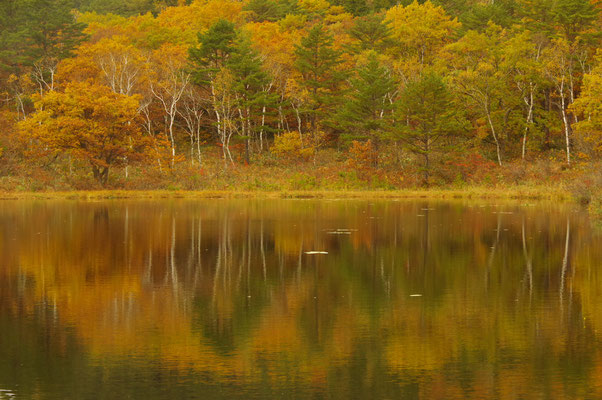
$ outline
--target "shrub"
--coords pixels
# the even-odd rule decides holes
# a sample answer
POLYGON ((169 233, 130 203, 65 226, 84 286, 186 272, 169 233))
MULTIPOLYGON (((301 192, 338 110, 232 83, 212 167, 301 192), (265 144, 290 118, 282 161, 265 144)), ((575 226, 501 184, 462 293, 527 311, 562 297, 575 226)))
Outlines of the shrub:
POLYGON ((477 153, 470 154, 458 154, 452 155, 446 163, 446 181, 450 182, 455 181, 460 181, 469 183, 474 182, 484 182, 492 180, 491 173, 497 166, 495 162, 486 159, 481 155, 477 153))
POLYGON ((308 161, 314 153, 314 146, 308 146, 307 141, 296 131, 284 133, 274 138, 274 143, 271 148, 271 152, 276 156, 290 160, 301 160, 308 161))
POLYGON ((600 197, 602 194, 602 172, 597 165, 592 165, 592 169, 578 176, 575 176, 567 187, 575 199, 582 204, 586 204, 595 203, 591 205, 595 209, 600 203, 600 197))
POLYGON ((353 140, 348 152, 349 157, 347 161, 347 164, 354 169, 360 172, 369 172, 378 164, 378 153, 372 141, 368 140, 363 142, 353 140))
POLYGON ((296 173, 290 180, 290 186, 292 190, 308 190, 316 188, 318 186, 317 177, 301 173, 296 173))

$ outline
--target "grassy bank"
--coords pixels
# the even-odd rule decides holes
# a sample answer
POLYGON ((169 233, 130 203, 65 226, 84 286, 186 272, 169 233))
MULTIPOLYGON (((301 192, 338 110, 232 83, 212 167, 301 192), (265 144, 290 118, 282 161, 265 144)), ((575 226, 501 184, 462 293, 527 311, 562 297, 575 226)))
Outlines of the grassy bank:
POLYGON ((573 200, 571 193, 563 188, 556 188, 548 186, 517 186, 500 188, 476 186, 472 187, 447 189, 438 188, 428 189, 388 190, 281 190, 277 191, 253 190, 197 190, 193 191, 175 190, 120 190, 76 191, 0 192, 0 200, 53 199, 78 200, 128 199, 172 199, 176 198, 189 199, 232 198, 304 198, 327 199, 425 199, 519 199, 569 201, 573 200))
POLYGON ((238 163, 225 168, 221 159, 207 156, 202 168, 181 162, 167 172, 139 167, 129 169, 127 179, 123 170, 114 169, 107 185, 103 186, 94 180, 85 166, 80 166, 71 173, 69 169, 53 168, 39 168, 32 172, 20 170, 0 177, 0 199, 71 199, 90 200, 109 199, 220 198, 363 198, 400 199, 404 198, 457 199, 525 199, 561 201, 577 201, 584 204, 597 202, 602 192, 602 163, 577 163, 569 169, 563 163, 547 160, 507 163, 502 167, 489 163, 483 164, 475 163, 458 166, 446 165, 433 175, 430 189, 421 188, 422 174, 409 159, 400 165, 388 159, 382 160, 378 167, 352 162, 344 152, 324 150, 314 162, 291 161, 275 158, 268 154, 248 165, 238 163))

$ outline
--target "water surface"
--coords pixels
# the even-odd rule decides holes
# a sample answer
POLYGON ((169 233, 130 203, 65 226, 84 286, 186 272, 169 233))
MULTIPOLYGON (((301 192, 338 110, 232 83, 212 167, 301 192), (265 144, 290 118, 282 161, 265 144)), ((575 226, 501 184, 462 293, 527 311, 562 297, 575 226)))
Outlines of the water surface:
POLYGON ((113 399, 257 398, 518 399, 602 398, 602 235, 591 226, 586 213, 575 206, 547 204, 402 201, 212 200, 118 201, 0 201, 0 398, 113 399))

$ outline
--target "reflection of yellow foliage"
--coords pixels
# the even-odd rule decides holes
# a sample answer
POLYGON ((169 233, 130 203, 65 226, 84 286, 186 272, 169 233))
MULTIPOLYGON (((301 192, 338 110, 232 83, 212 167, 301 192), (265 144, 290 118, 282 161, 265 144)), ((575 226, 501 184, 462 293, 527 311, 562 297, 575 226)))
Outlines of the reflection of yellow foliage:
MULTIPOLYGON (((423 244, 425 218, 414 218, 427 204, 367 202, 231 202, 100 203, 2 204, 3 212, 17 214, 14 230, 5 225, 0 229, 1 279, 7 283, 16 277, 26 284, 7 287, 15 292, 13 308, 30 314, 42 302, 55 310, 57 323, 72 327, 96 364, 126 358, 160 361, 165 367, 183 371, 196 371, 239 383, 267 381, 280 386, 292 379, 323 391, 336 368, 361 360, 365 384, 376 384, 384 368, 391 377, 416 379, 423 398, 442 399, 466 395, 453 374, 465 363, 472 393, 496 394, 499 398, 533 398, 537 363, 522 362, 538 343, 545 343, 545 353, 560 358, 576 334, 586 336, 602 330, 602 314, 598 306, 602 290, 602 276, 594 268, 602 253, 578 216, 571 231, 571 246, 582 246, 571 258, 572 271, 566 274, 564 303, 559 302, 559 280, 566 237, 566 221, 550 218, 550 210, 518 212, 485 218, 456 204, 432 204, 431 221, 429 265, 423 267, 418 249, 423 244), (542 250, 550 264, 540 268, 542 258, 533 259, 534 289, 530 295, 521 237, 524 225, 526 254, 542 250), (499 247, 505 254, 489 265, 499 216, 502 227, 499 247), (412 282, 426 283, 424 297, 409 298, 412 282), (529 237, 540 231, 550 248, 540 250, 529 237), (326 258, 313 258, 301 252, 312 249, 332 249, 326 258), (325 232, 338 228, 358 228, 350 236, 336 237, 325 232), (505 354, 522 359, 499 368, 493 364, 505 354), (229 349, 224 352, 214 341, 216 335, 227 338, 229 349), (444 289, 428 291, 436 277, 445 282, 444 289), (394 227, 403 227, 403 233, 396 237, 394 227), (244 315, 245 327, 235 324, 244 315), (542 292, 541 277, 549 287, 542 292)), ((602 375, 597 366, 585 373, 591 380, 602 375)), ((502 208, 476 208, 487 215, 502 208)), ((559 393, 566 389, 566 384, 556 383, 559 393)))

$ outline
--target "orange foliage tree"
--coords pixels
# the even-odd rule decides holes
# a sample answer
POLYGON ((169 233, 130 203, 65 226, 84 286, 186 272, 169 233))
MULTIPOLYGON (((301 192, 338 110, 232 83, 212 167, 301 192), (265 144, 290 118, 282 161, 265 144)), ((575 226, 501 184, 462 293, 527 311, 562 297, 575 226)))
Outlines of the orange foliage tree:
POLYGON ((67 152, 74 157, 90 164, 94 178, 103 186, 108 182, 109 169, 114 166, 122 166, 143 159, 151 139, 142 135, 140 126, 137 122, 139 101, 137 96, 127 96, 115 93, 108 87, 95 84, 73 82, 68 84, 64 92, 50 91, 35 101, 37 111, 28 119, 20 123, 21 131, 43 147, 46 151, 58 154, 67 152))

